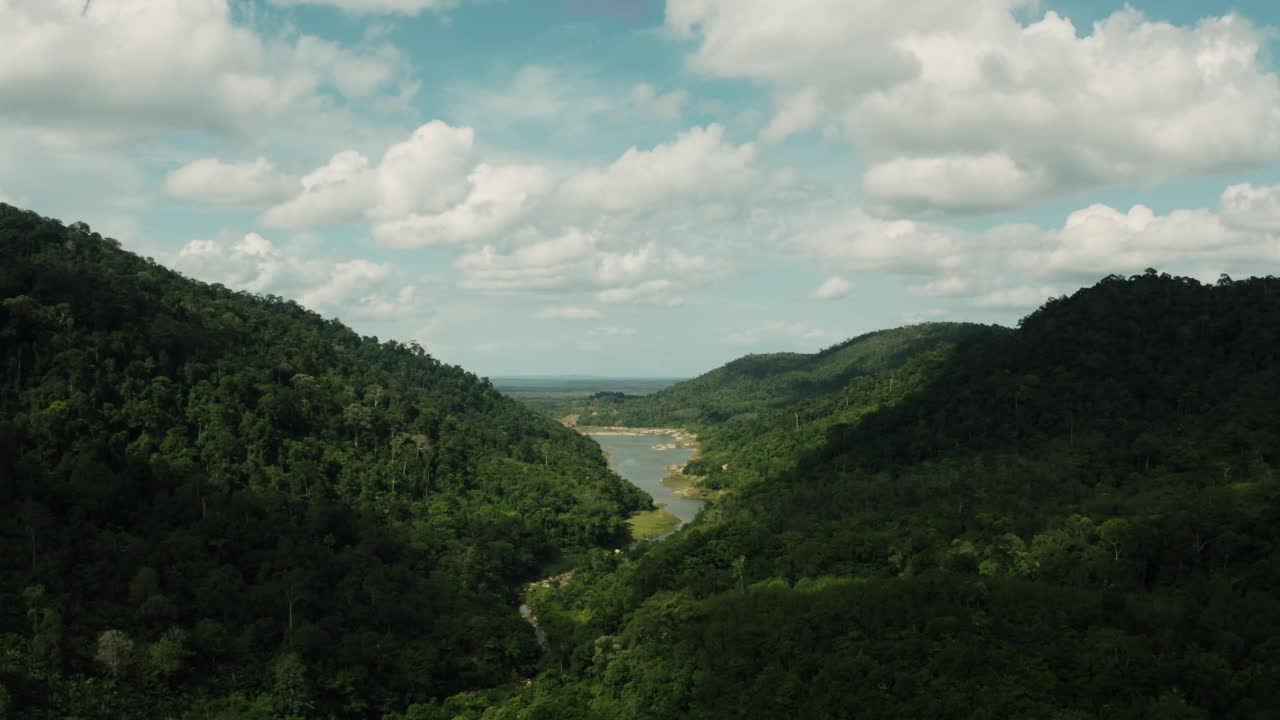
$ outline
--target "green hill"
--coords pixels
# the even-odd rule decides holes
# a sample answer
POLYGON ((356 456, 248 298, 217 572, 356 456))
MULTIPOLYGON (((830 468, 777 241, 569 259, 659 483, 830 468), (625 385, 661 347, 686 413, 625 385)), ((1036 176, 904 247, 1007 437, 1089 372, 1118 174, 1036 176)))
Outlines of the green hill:
MULTIPOLYGON (((630 557, 603 560, 533 599, 559 665, 522 693, 486 697, 503 705, 484 718, 549 717, 616 718, 858 717, 863 718, 1260 718, 1280 709, 1280 596, 1279 416, 1273 396, 1280 383, 1280 281, 1272 278, 1204 284, 1153 272, 1127 279, 1114 277, 1039 309, 1012 332, 977 334, 911 381, 911 391, 859 416, 831 423, 821 441, 720 500, 687 529, 630 557)), ((420 718, 481 716, 466 710, 465 697, 420 718)))
POLYGON ((282 298, 255 296, 188 279, 89 231, 0 204, 0 605, 0 715, 15 717, 367 717, 474 688, 501 685, 533 671, 539 648, 514 606, 517 588, 562 551, 627 543, 627 514, 652 505, 648 497, 610 472, 596 444, 500 395, 487 381, 438 361, 419 347, 365 337, 282 298))
POLYGON ((687 473, 705 478, 701 484, 710 490, 746 484, 787 470, 804 452, 821 446, 831 425, 856 419, 912 393, 934 373, 957 344, 983 339, 1009 332, 1004 328, 961 323, 927 323, 865 334, 813 354, 784 353, 747 355, 698 377, 644 396, 601 392, 575 410, 578 426, 686 427, 701 437, 701 456, 687 467, 687 473))

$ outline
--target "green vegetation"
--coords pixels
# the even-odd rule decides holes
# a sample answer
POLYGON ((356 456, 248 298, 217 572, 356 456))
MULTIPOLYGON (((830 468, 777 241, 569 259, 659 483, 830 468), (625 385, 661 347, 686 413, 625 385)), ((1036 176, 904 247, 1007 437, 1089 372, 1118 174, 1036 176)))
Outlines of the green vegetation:
POLYGON ((628 544, 627 516, 652 506, 648 497, 610 472, 594 442, 502 396, 486 381, 437 361, 419 347, 365 337, 277 296, 259 297, 189 280, 90 232, 0 204, 0 530, 0 708, 11 717, 370 717, 478 688, 504 685, 534 671, 540 652, 530 628, 514 611, 518 589, 561 553, 628 544))
POLYGON ((686 471, 725 493, 696 521, 663 541, 616 552, 631 536, 626 518, 652 503, 608 470, 597 445, 416 348, 362 337, 278 297, 256 297, 190 281, 89 232, 0 205, 0 544, 0 710, 16 717, 382 717, 392 720, 831 718, 1260 719, 1280 710, 1280 402, 1280 279, 1201 282, 1156 273, 1112 278, 1037 310, 1014 330, 970 325, 922 325, 863 336, 816 354, 752 356, 644 398, 598 393, 581 407, 582 425, 683 426, 698 433, 703 453, 686 471), (513 608, 531 578, 574 569, 526 590, 547 650, 513 608))
POLYGON ((673 514, 661 508, 656 510, 639 512, 635 514, 628 520, 633 538, 640 541, 649 540, 662 536, 674 530, 680 523, 679 519, 673 514))
MULTIPOLYGON (((1068 299, 1053 300, 1010 332, 976 329, 956 343, 910 353, 854 379, 845 416, 845 394, 778 396, 767 418, 811 402, 839 420, 803 416, 790 427, 744 424, 733 415, 695 418, 704 440, 736 422, 746 440, 720 444, 724 453, 770 442, 779 463, 752 462, 748 479, 724 475, 733 491, 671 539, 579 568, 572 583, 532 598, 550 640, 552 664, 532 686, 484 712, 459 710, 463 718, 647 718, 836 717, 883 718, 1259 718, 1280 709, 1280 597, 1280 407, 1271 396, 1280 383, 1280 282, 1272 278, 1205 284, 1152 272, 1131 278, 1110 277, 1068 299)), ((672 423, 672 414, 626 415, 690 392, 691 382, 642 401, 624 401, 607 422, 672 423)))
POLYGON ((677 379, 652 378, 534 377, 494 378, 493 383, 500 392, 521 402, 538 411, 559 418, 569 413, 577 404, 598 393, 606 393, 624 396, 644 396, 676 383, 677 379))
POLYGON ((745 485, 792 470, 800 457, 823 446, 828 429, 839 423, 855 422, 868 413, 893 404, 916 391, 935 374, 957 343, 996 336, 1009 331, 1000 327, 955 323, 930 323, 863 335, 814 354, 784 353, 746 356, 694 379, 643 397, 600 392, 573 410, 578 426, 684 427, 699 435, 700 455, 684 469, 687 474, 702 478, 701 487, 712 490, 745 485))

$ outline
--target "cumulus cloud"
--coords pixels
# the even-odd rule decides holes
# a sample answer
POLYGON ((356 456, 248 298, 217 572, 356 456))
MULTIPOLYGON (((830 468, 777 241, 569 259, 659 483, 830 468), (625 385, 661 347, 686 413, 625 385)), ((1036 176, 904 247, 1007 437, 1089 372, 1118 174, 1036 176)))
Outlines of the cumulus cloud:
POLYGON ((822 283, 813 293, 813 298, 821 300, 829 300, 838 299, 846 296, 853 290, 853 284, 842 277, 838 276, 833 276, 822 283))
POLYGON ((1276 232, 1280 232, 1280 186, 1258 187, 1247 183, 1229 186, 1221 197, 1219 214, 1231 227, 1276 232))
POLYGON ((372 233, 379 243, 388 247, 409 248, 439 244, 465 242, 491 235, 510 226, 533 207, 541 196, 547 192, 551 183, 548 171, 541 166, 492 166, 482 163, 473 170, 466 180, 471 188, 462 202, 439 213, 431 214, 413 213, 402 219, 378 224, 372 233))
POLYGON ((462 182, 467 173, 474 143, 474 131, 468 127, 453 127, 437 119, 418 127, 406 141, 392 145, 385 153, 376 171, 378 204, 369 211, 374 218, 393 218, 417 211, 439 211, 458 200, 466 190, 462 182))
POLYGON ((373 183, 373 172, 366 157, 355 151, 343 151, 333 156, 327 164, 301 177, 301 192, 285 202, 272 207, 263 215, 263 223, 269 227, 290 228, 312 227, 325 224, 357 221, 364 215, 376 199, 376 188, 373 183))
MULTIPOLYGON (((1099 203, 1071 213, 1061 229, 1046 231, 1030 228, 1013 228, 1012 233, 1020 238, 1019 248, 1009 256, 1010 267, 1028 273, 1066 278, 1115 272, 1137 272, 1147 267, 1176 268, 1222 272, 1255 269, 1258 263, 1280 262, 1280 237, 1273 232, 1231 225, 1220 216, 1208 210, 1176 210, 1162 216, 1142 204, 1123 211, 1099 203)), ((1224 196, 1224 204, 1228 205, 1239 199, 1230 188, 1224 196)))
POLYGON ((667 26, 697 43, 687 62, 693 69, 716 76, 748 78, 773 89, 778 110, 761 140, 777 139, 812 128, 838 125, 869 165, 864 188, 879 212, 979 212, 1018 207, 1062 192, 1119 183, 1144 182, 1260 166, 1280 157, 1280 80, 1265 61, 1266 32, 1238 15, 1210 17, 1186 26, 1150 20, 1132 8, 1121 9, 1081 34, 1069 20, 1049 10, 1028 23, 1020 18, 1038 8, 1029 0, 979 0, 969 3, 917 0, 888 3, 850 3, 843 0, 797 0, 781 15, 769 0, 669 0, 667 26))
POLYGON ((774 115, 767 127, 761 132, 760 139, 764 142, 772 143, 779 142, 791 135, 809 130, 819 121, 820 103, 817 91, 812 88, 806 88, 780 100, 774 115))
POLYGON ((655 86, 649 83, 640 83, 632 87, 630 94, 630 100, 632 108, 641 114, 664 120, 672 121, 681 119, 684 105, 689 101, 689 94, 685 91, 671 91, 664 93, 659 93, 655 86))
POLYGON ((806 228, 793 239, 794 245, 804 252, 850 271, 883 270, 905 273, 927 273, 960 266, 965 262, 965 250, 958 234, 947 228, 910 220, 885 220, 873 217, 858 208, 818 221, 814 227, 806 228))
POLYGON ((724 140, 724 127, 714 124, 680 133, 673 143, 658 145, 651 150, 642 150, 632 147, 608 167, 585 170, 568 179, 563 188, 564 197, 570 204, 612 211, 626 211, 653 205, 674 197, 704 197, 741 188, 756 178, 754 144, 734 146, 724 140))
POLYGON ((279 247, 258 233, 249 233, 238 237, 225 233, 212 239, 197 239, 186 243, 170 261, 178 269, 204 281, 221 283, 231 288, 256 293, 270 293, 292 298, 312 309, 341 316, 384 317, 418 310, 416 287, 404 283, 395 265, 360 259, 335 260, 311 257, 303 251, 279 247))
POLYGON ((316 114, 328 107, 322 92, 331 88, 343 95, 362 97, 372 93, 404 67, 405 61, 394 48, 348 48, 308 35, 286 35, 266 40, 251 28, 235 21, 228 0, 117 0, 86 3, 81 0, 0 0, 0 109, 0 116, 47 129, 49 141, 83 145, 115 142, 152 131, 193 131, 224 136, 243 136, 297 117, 296 113, 316 114))
POLYGON ((402 220, 420 211, 441 211, 463 198, 467 192, 466 181, 474 136, 470 128, 454 127, 435 120, 419 127, 407 140, 389 146, 377 166, 372 165, 366 156, 354 150, 343 151, 333 156, 327 164, 302 177, 300 193, 294 197, 269 209, 262 220, 270 227, 299 228, 366 219, 402 220))
POLYGON ((231 205, 261 205, 283 200, 293 193, 299 181, 279 172, 268 159, 260 157, 251 162, 228 163, 212 158, 204 158, 193 161, 170 173, 165 180, 165 191, 172 196, 216 204, 231 205))
POLYGON ((1215 278, 1220 274, 1252 274, 1280 263, 1280 233, 1276 202, 1280 197, 1280 188, 1241 184, 1229 186, 1222 194, 1217 209, 1177 209, 1161 215, 1143 204, 1124 209, 1096 203, 1070 213, 1059 227, 1010 222, 982 230, 967 230, 936 222, 879 219, 856 210, 834 215, 819 214, 815 223, 797 228, 788 246, 831 270, 889 272, 907 281, 907 293, 914 296, 959 299, 968 306, 996 310, 1027 310, 1073 286, 1092 283, 1108 273, 1136 274, 1149 267, 1200 278, 1215 278))
POLYGON ((984 155, 910 158, 900 158, 876 164, 867 171, 864 180, 865 190, 874 201, 887 201, 898 211, 927 211, 933 209, 956 212, 992 211, 1019 205, 1044 195, 1051 185, 1048 175, 1043 168, 1031 169, 1019 167, 1013 158, 1003 153, 989 153, 984 155))
POLYGON ((463 254, 452 265, 460 274, 459 286, 465 289, 511 293, 541 293, 594 292, 596 301, 607 304, 624 303, 675 306, 684 302, 678 290, 703 281, 715 263, 707 258, 664 248, 655 242, 631 249, 610 250, 604 237, 578 228, 569 228, 560 234, 548 237, 530 229, 516 234, 514 249, 503 250, 491 244, 463 254))
POLYGON ((525 244, 513 251, 504 253, 491 244, 464 254, 454 262, 453 267, 461 273, 459 284, 463 289, 497 291, 528 291, 561 290, 580 287, 589 282, 592 256, 597 244, 597 238, 576 228, 571 228, 561 235, 549 238, 541 238, 535 233, 524 233, 522 239, 525 244))

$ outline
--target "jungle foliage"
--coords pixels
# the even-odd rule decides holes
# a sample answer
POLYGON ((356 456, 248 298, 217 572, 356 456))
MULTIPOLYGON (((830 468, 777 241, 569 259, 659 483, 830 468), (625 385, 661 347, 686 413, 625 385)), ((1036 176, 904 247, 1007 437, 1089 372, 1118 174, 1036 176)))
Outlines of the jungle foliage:
POLYGON ((70 226, 0 204, 0 629, 0 717, 367 717, 472 689, 504 684, 534 671, 540 653, 530 628, 515 612, 518 588, 562 552, 627 544, 629 513, 651 507, 651 499, 610 471, 594 442, 500 395, 487 380, 439 362, 418 346, 366 337, 277 296, 260 297, 194 281, 128 252, 79 223, 70 226))

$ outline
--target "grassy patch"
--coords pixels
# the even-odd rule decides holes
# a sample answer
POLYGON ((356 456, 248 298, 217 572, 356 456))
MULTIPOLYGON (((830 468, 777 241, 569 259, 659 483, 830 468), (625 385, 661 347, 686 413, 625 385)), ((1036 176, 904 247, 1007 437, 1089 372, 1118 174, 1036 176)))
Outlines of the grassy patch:
POLYGON ((679 519, 667 510, 659 508, 659 510, 639 512, 632 515, 628 520, 631 527, 633 538, 638 541, 650 540, 672 531, 679 525, 679 519))

